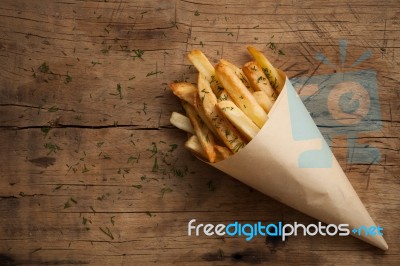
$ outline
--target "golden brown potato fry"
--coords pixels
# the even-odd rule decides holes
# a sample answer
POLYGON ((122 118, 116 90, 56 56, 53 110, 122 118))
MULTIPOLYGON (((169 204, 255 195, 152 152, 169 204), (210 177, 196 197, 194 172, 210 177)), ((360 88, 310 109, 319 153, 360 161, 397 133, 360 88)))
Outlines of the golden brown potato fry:
POLYGON ((233 152, 237 152, 241 148, 245 146, 245 142, 232 124, 219 114, 216 106, 217 102, 217 99, 212 90, 209 83, 203 75, 199 72, 198 87, 198 92, 206 115, 209 120, 220 138, 229 149, 233 152))
POLYGON ((202 51, 196 49, 192 51, 188 54, 188 58, 198 71, 204 75, 209 82, 211 82, 212 76, 215 75, 215 71, 213 66, 209 61, 202 51))
POLYGON ((272 87, 269 81, 262 70, 256 62, 252 61, 247 63, 242 67, 242 69, 246 77, 248 78, 249 82, 255 91, 264 91, 268 97, 272 100, 276 100, 276 94, 277 94, 273 88, 272 87))
POLYGON ((182 101, 182 104, 192 124, 194 130, 202 147, 206 154, 209 161, 210 163, 215 162, 216 158, 216 153, 214 147, 215 144, 214 139, 212 133, 208 128, 201 120, 199 116, 197 114, 193 106, 192 106, 186 102, 182 101))
POLYGON ((195 49, 196 50, 192 50, 188 55, 188 58, 198 71, 203 74, 209 83, 215 95, 219 96, 221 92, 222 88, 219 83, 215 76, 215 70, 211 63, 209 61, 207 57, 199 50, 195 49))
POLYGON ((262 127, 267 119, 267 114, 257 102, 253 96, 247 89, 240 80, 229 67, 224 64, 219 63, 216 67, 216 74, 221 83, 233 101, 260 129, 262 127))
POLYGON ((195 134, 194 130, 190 121, 189 118, 184 115, 181 114, 176 112, 173 112, 170 118, 170 120, 171 124, 180 129, 188 133, 195 134))
POLYGON ((218 134, 215 129, 212 125, 210 120, 208 119, 201 101, 199 95, 197 91, 196 92, 194 99, 194 107, 198 114, 202 120, 212 132, 214 135, 214 137, 218 137, 218 134))
POLYGON ((217 152, 217 161, 220 161, 225 159, 232 155, 232 152, 227 148, 222 146, 216 145, 214 146, 217 152))
POLYGON ((232 63, 226 60, 222 59, 220 59, 220 63, 222 63, 230 67, 235 73, 242 82, 251 93, 255 92, 254 91, 249 82, 249 81, 245 75, 242 70, 232 63))
POLYGON ((245 138, 249 141, 255 137, 259 131, 260 130, 242 111, 231 101, 222 101, 217 104, 218 108, 223 115, 236 127, 245 138))
POLYGON ((195 135, 193 135, 185 142, 184 147, 188 149, 192 152, 197 156, 205 160, 207 160, 207 155, 203 149, 201 145, 197 136, 195 135))
POLYGON ((187 102, 192 105, 193 105, 194 99, 194 97, 197 92, 197 87, 194 85, 190 83, 184 82, 179 82, 177 83, 171 83, 169 86, 173 93, 179 98, 187 102))
POLYGON ((265 112, 269 113, 270 109, 271 109, 273 104, 274 104, 274 100, 273 102, 270 97, 268 97, 266 93, 263 91, 257 91, 253 93, 253 95, 257 101, 264 110, 265 112))
POLYGON ((265 56, 265 55, 252 46, 248 46, 247 48, 249 52, 253 57, 262 69, 266 76, 270 82, 272 87, 279 93, 280 93, 283 88, 283 86, 285 82, 284 77, 281 76, 275 68, 269 61, 265 56))

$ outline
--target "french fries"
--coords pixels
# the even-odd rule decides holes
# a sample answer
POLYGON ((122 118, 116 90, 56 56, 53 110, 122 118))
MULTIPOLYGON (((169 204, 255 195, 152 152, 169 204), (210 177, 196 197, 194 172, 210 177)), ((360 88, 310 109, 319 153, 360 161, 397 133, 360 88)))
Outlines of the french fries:
POLYGON ((273 101, 274 101, 276 97, 275 98, 276 93, 274 89, 272 87, 264 72, 261 69, 257 63, 253 61, 246 63, 242 68, 244 74, 255 91, 264 91, 269 98, 273 101))
POLYGON ((184 147, 188 149, 199 157, 205 160, 207 160, 207 155, 201 145, 197 136, 195 135, 193 135, 185 142, 184 147))
POLYGON ((263 126, 267 119, 267 114, 257 102, 250 92, 241 81, 235 74, 231 68, 225 64, 220 62, 216 67, 216 74, 221 83, 224 87, 229 95, 238 107, 260 128, 263 126))
POLYGON ((190 121, 189 118, 179 113, 175 112, 173 112, 170 118, 170 123, 176 127, 186 132, 191 134, 195 134, 194 130, 190 121))
POLYGON ((236 152, 245 145, 244 141, 232 124, 231 124, 218 113, 217 106, 217 98, 213 93, 211 88, 205 76, 200 73, 198 81, 198 93, 200 98, 207 117, 215 129, 217 133, 220 138, 224 143, 231 151, 236 152))
POLYGON ((235 65, 226 60, 222 59, 220 59, 220 62, 228 66, 233 70, 236 75, 242 82, 250 92, 254 92, 254 91, 249 82, 247 78, 244 74, 242 70, 235 65))
POLYGON ((188 55, 189 60, 202 75, 204 75, 207 80, 210 84, 211 87, 213 91, 217 97, 219 96, 223 89, 219 84, 219 81, 216 79, 215 74, 215 70, 214 68, 205 55, 199 50, 196 49, 191 51, 188 55))
POLYGON ((274 89, 279 93, 280 93, 282 89, 285 82, 285 81, 275 68, 263 54, 252 46, 248 46, 247 48, 249 52, 260 66, 271 84, 274 89))
POLYGON ((273 103, 274 105, 274 100, 271 100, 271 98, 267 96, 267 94, 263 91, 257 91, 253 93, 253 95, 256 100, 264 110, 264 111, 268 113, 272 107, 273 103))
POLYGON ((260 129, 231 101, 222 101, 216 104, 221 113, 242 133, 245 138, 249 141, 256 136, 260 129))
POLYGON ((175 126, 191 134, 184 146, 200 158, 211 163, 226 159, 236 153, 255 137, 268 119, 268 113, 283 87, 285 80, 279 69, 274 68, 267 58, 259 51, 249 45, 248 50, 255 60, 246 63, 240 68, 222 58, 215 68, 200 50, 193 50, 188 55, 189 60, 199 72, 197 85, 185 82, 180 82, 169 84, 172 92, 179 97, 186 112, 186 116, 173 112, 170 121, 175 126))
POLYGON ((216 158, 216 153, 214 147, 215 144, 214 139, 212 133, 206 125, 205 127, 205 125, 197 114, 195 110, 192 106, 187 103, 182 101, 182 104, 193 126, 195 132, 202 147, 206 154, 209 161, 210 163, 215 162, 216 158))
POLYGON ((178 83, 171 83, 170 86, 171 89, 174 94, 179 98, 187 102, 192 105, 193 105, 195 95, 197 91, 197 87, 194 85, 190 83, 184 82, 180 82, 178 83))

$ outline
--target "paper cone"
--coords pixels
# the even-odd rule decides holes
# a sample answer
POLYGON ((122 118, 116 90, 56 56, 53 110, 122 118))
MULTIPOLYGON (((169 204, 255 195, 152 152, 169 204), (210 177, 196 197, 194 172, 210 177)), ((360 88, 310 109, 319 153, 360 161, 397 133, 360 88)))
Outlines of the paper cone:
MULTIPOLYGON (((295 91, 287 77, 285 85, 269 114, 269 119, 254 139, 244 148, 234 155, 222 161, 211 165, 255 189, 283 203, 327 224, 349 224, 349 230, 363 226, 376 226, 328 146, 304 105, 295 91)), ((371 236, 350 234, 384 250, 388 250, 388 245, 381 235, 371 236)))

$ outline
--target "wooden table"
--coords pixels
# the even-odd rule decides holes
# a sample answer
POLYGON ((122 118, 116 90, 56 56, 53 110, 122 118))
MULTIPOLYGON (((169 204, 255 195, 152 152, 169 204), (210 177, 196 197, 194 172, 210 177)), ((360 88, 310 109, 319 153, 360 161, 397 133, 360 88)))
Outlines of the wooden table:
POLYGON ((400 5, 398 1, 300 1, 169 1, 42 1, 4 0, 0 7, 0 161, 0 265, 43 264, 141 265, 150 263, 245 264, 277 264, 398 265, 400 261, 399 193, 400 161, 399 147, 400 47, 400 5), (187 223, 194 218, 203 223, 255 222, 298 222, 307 224, 318 222, 250 188, 194 158, 183 146, 186 134, 169 125, 171 111, 182 111, 178 101, 169 90, 167 84, 175 80, 195 81, 196 72, 185 57, 186 53, 195 48, 203 50, 214 64, 222 57, 240 65, 249 60, 245 47, 251 43, 266 53, 276 65, 292 77, 323 75, 335 72, 331 67, 315 59, 317 52, 325 54, 333 64, 340 66, 339 40, 347 40, 347 63, 352 63, 369 48, 372 57, 355 67, 346 66, 336 71, 374 69, 377 75, 382 126, 380 130, 360 133, 357 142, 377 147, 381 155, 380 161, 372 164, 347 163, 347 136, 335 136, 332 143, 334 153, 372 217, 384 228, 384 236, 390 247, 386 253, 352 237, 290 237, 287 241, 258 237, 247 243, 243 237, 187 237, 187 223))

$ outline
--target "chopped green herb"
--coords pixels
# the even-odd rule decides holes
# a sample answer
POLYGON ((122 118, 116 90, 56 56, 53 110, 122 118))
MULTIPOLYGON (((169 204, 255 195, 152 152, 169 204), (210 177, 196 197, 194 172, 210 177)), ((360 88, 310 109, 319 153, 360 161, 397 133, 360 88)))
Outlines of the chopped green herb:
POLYGON ((40 68, 38 68, 40 72, 44 73, 48 73, 49 71, 49 65, 45 62, 44 62, 38 67, 40 68))
POLYGON ((40 247, 41 248, 37 248, 30 253, 32 254, 41 250, 43 249, 40 247))
POLYGON ((267 42, 267 47, 274 51, 276 50, 276 44, 273 42, 269 42, 268 44, 267 42))
POLYGON ((188 167, 186 166, 182 168, 173 167, 172 171, 174 175, 175 176, 180 177, 184 177, 188 172, 188 167))
POLYGON ((103 159, 110 160, 111 158, 108 154, 104 153, 103 155, 103 159))
POLYGON ((142 187, 142 185, 132 185, 132 187, 134 187, 138 189, 141 189, 142 187))
POLYGON ((143 57, 144 51, 140 49, 135 49, 137 50, 133 50, 133 51, 135 55, 134 55, 131 57, 135 60, 137 58, 142 59, 143 61, 142 55, 143 57))
POLYGON ((200 16, 200 13, 197 9, 194 13, 195 16, 200 16))
POLYGON ((56 112, 60 109, 56 106, 53 106, 49 108, 48 111, 49 112, 56 112))
POLYGON ((208 189, 211 191, 215 191, 216 188, 214 184, 213 185, 213 180, 211 180, 206 184, 208 185, 208 189))
POLYGON ((168 188, 162 188, 161 191, 162 197, 163 197, 165 193, 169 193, 173 191, 173 190, 167 187, 168 188))
POLYGON ((108 47, 101 50, 102 53, 107 54, 108 54, 112 46, 113 45, 109 45, 108 47))
POLYGON ((69 199, 64 205, 64 209, 70 208, 72 205, 71 206, 69 199))
POLYGON ((68 74, 68 71, 64 82, 66 84, 67 84, 71 82, 72 81, 72 77, 68 74))
POLYGON ((128 157, 127 163, 131 163, 135 160, 138 164, 138 159, 140 158, 130 155, 132 156, 128 157))
POLYGON ((156 158, 155 156, 154 161, 152 169, 152 172, 157 172, 159 168, 157 160, 157 156, 156 158))
POLYGON ((82 173, 85 173, 90 171, 86 166, 84 163, 84 170, 83 168, 82 173))
POLYGON ((114 240, 114 237, 112 233, 108 227, 107 227, 104 229, 100 227, 99 228, 100 230, 109 237, 113 240, 114 240))
POLYGON ((47 155, 51 154, 52 153, 57 153, 57 151, 62 150, 57 144, 50 143, 46 143, 45 145, 44 143, 44 147, 49 150, 48 154, 47 155))
POLYGON ((91 61, 92 67, 93 67, 98 64, 102 64, 102 63, 94 61, 91 61))
POLYGON ((45 136, 50 132, 51 128, 50 126, 43 126, 41 129, 41 130, 44 134, 45 136))
POLYGON ((176 29, 178 29, 177 22, 175 21, 170 21, 170 22, 172 25, 172 27, 176 27, 176 29))
POLYGON ((97 200, 101 201, 106 199, 106 195, 102 194, 104 195, 97 197, 97 200))
POLYGON ((153 157, 156 153, 157 155, 158 150, 157 146, 155 142, 152 142, 152 148, 147 150, 150 151, 152 154, 149 158, 153 157))
POLYGON ((114 221, 115 216, 111 216, 110 219, 111 222, 114 227, 115 224, 115 219, 114 221))
POLYGON ((122 92, 122 88, 120 84, 118 82, 116 90, 118 91, 115 93, 110 93, 110 95, 116 96, 120 96, 119 97, 121 101, 123 99, 122 92))
POLYGON ((148 73, 147 72, 146 77, 154 75, 160 74, 164 73, 161 71, 152 71, 148 73))
POLYGON ((168 152, 172 152, 179 146, 176 144, 172 144, 168 146, 172 147, 170 148, 172 149, 168 150, 168 152))
POLYGON ((278 55, 285 55, 284 51, 280 49, 278 51, 278 55))
POLYGON ((147 114, 146 109, 147 111, 147 105, 144 101, 143 105, 143 109, 142 109, 145 114, 147 114))
POLYGON ((62 184, 57 186, 53 189, 53 192, 57 190, 62 189, 60 188, 64 185, 62 184))
POLYGON ((150 217, 152 217, 153 216, 151 212, 147 211, 145 213, 150 217))

